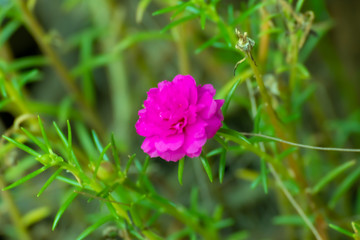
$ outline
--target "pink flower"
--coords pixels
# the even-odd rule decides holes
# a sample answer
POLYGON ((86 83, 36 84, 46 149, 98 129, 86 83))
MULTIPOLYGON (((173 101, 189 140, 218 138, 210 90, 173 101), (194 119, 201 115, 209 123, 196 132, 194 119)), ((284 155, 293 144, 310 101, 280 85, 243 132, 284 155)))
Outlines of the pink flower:
POLYGON ((220 109, 225 100, 214 100, 214 96, 216 91, 211 84, 199 85, 198 87, 193 77, 189 75, 177 75, 172 82, 165 80, 159 83, 157 88, 153 88, 148 91, 148 96, 144 103, 144 108, 138 112, 139 118, 135 126, 138 134, 145 137, 145 139, 141 147, 143 151, 153 157, 160 157, 168 161, 177 161, 185 156, 193 158, 199 156, 207 139, 212 138, 222 125, 223 116, 220 109))

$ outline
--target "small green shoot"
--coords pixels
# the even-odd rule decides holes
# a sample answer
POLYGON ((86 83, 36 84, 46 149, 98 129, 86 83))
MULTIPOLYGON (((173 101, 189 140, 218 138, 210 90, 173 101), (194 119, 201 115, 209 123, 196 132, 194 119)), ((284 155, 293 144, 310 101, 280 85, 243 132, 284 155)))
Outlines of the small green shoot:
POLYGON ((45 171, 50 167, 46 166, 43 166, 43 167, 29 174, 13 183, 6 187, 1 190, 4 191, 11 189, 24 183, 40 174, 45 171))
POLYGON ((58 222, 65 211, 73 201, 75 199, 78 194, 78 193, 73 190, 72 189, 70 194, 61 206, 58 211, 54 219, 53 226, 52 225, 52 229, 53 231, 58 223, 58 222))
POLYGON ((346 170, 356 164, 356 161, 354 160, 345 163, 335 168, 325 175, 311 190, 312 194, 316 194, 320 191, 327 185, 335 178, 337 177, 346 170))
POLYGON ((347 236, 351 238, 353 238, 353 233, 352 233, 345 229, 334 224, 329 224, 329 227, 347 236))
POLYGON ((63 170, 62 168, 58 168, 49 178, 46 182, 42 187, 37 195, 38 198, 47 188, 56 178, 62 171, 63 170))
POLYGON ((17 147, 21 149, 29 154, 35 156, 33 157, 40 158, 41 156, 42 155, 31 148, 25 145, 14 139, 8 137, 4 135, 2 137, 8 141, 9 142, 13 144, 17 147))
POLYGON ((183 184, 182 179, 183 179, 184 163, 185 162, 184 159, 186 158, 183 158, 179 160, 178 165, 178 180, 180 185, 182 185, 183 184))
POLYGON ((201 155, 200 158, 202 164, 208 177, 211 183, 212 181, 213 183, 213 177, 211 168, 207 158, 206 157, 206 156, 201 155))
POLYGON ((80 240, 84 239, 97 229, 104 224, 113 220, 114 220, 113 216, 111 215, 106 216, 102 217, 99 219, 93 224, 84 230, 76 239, 76 240, 80 240))

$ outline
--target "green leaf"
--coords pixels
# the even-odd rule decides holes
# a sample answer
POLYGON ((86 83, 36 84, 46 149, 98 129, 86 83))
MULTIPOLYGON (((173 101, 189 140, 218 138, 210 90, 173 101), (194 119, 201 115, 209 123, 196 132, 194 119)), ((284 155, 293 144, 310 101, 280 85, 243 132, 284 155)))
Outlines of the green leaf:
POLYGON ((72 132, 70 122, 71 121, 67 120, 68 136, 67 145, 68 143, 67 149, 69 157, 71 160, 82 173, 83 171, 83 170, 75 154, 74 153, 72 146, 72 132))
POLYGON ((116 168, 117 168, 117 171, 121 171, 121 164, 119 156, 119 154, 116 144, 113 132, 111 135, 111 139, 112 153, 116 168))
MULTIPOLYGON (((219 148, 214 149, 207 153, 206 156, 207 157, 212 157, 218 155, 220 155, 222 152, 224 148, 223 147, 219 147, 219 148)), ((217 136, 218 139, 222 139, 220 138, 217 136)), ((214 138, 216 136, 215 134, 214 138)))
POLYGON ((58 168, 55 173, 53 173, 43 186, 40 190, 38 194, 37 195, 38 198, 47 188, 55 179, 62 171, 63 170, 62 168, 58 168))
POLYGON ((220 156, 219 169, 219 182, 222 183, 223 181, 226 165, 226 154, 227 152, 225 148, 222 148, 222 151, 220 156))
POLYGON ((296 6, 295 9, 296 12, 300 12, 303 4, 304 2, 304 0, 297 0, 296 6))
POLYGON ((13 144, 17 147, 30 154, 31 155, 35 156, 36 158, 40 158, 41 156, 42 155, 29 147, 21 143, 16 140, 15 140, 4 135, 2 137, 8 141, 9 142, 13 144))
POLYGON ((54 230, 58 222, 65 211, 68 207, 73 201, 78 194, 78 193, 73 190, 70 191, 72 191, 71 193, 64 202, 61 206, 56 215, 53 223, 52 230, 54 230))
POLYGON ((13 34, 21 25, 21 23, 19 21, 15 20, 8 22, 4 27, 2 27, 0 35, 0 49, 3 45, 13 34))
POLYGON ((137 7, 136 12, 136 22, 139 23, 141 22, 145 11, 148 5, 150 4, 151 0, 140 0, 140 1, 137 7))
POLYGON ((60 129, 56 122, 53 122, 53 124, 58 135, 66 148, 68 148, 69 145, 68 144, 67 140, 65 136, 60 129))
MULTIPOLYGON (((94 140, 95 145, 97 148, 98 149, 99 153, 103 153, 103 148, 97 135, 95 131, 93 130, 92 129, 93 142, 94 140)), ((109 161, 109 159, 107 155, 106 154, 105 152, 103 156, 103 157, 105 161, 109 161)))
POLYGON ((31 57, 26 57, 20 58, 8 65, 7 68, 8 71, 17 71, 21 70, 25 68, 29 68, 42 67, 48 64, 48 60, 43 56, 29 56, 31 57))
POLYGON ((206 157, 204 156, 200 156, 201 161, 204 168, 207 174, 210 181, 210 182, 214 182, 213 181, 212 171, 209 163, 206 157))
POLYGON ((298 148, 296 147, 291 147, 282 152, 277 156, 277 158, 280 162, 292 153, 298 150, 298 148))
POLYGON ((356 164, 355 160, 353 160, 345 163, 335 168, 325 175, 311 190, 312 193, 315 194, 319 192, 322 189, 331 181, 338 176, 343 172, 354 165, 356 164))
POLYGON ((336 188, 335 192, 332 197, 329 203, 330 208, 334 208, 339 199, 345 194, 345 192, 349 190, 350 188, 360 176, 360 167, 359 167, 355 170, 345 178, 341 184, 336 188))
POLYGON ((13 8, 13 2, 11 1, 7 1, 5 5, 4 3, 0 8, 0 24, 2 24, 2 23, 7 16, 7 15, 11 15, 9 13, 13 8))
POLYGON ((228 145, 226 141, 222 138, 219 137, 219 135, 216 135, 212 138, 215 140, 224 148, 227 150, 228 149, 228 145))
POLYGON ((58 112, 57 110, 58 117, 58 121, 60 126, 63 126, 66 121, 70 118, 71 111, 74 109, 72 108, 73 102, 73 98, 70 96, 65 96, 58 105, 58 112))
POLYGON ((188 15, 190 16, 186 16, 182 18, 176 20, 172 22, 166 26, 161 30, 161 33, 163 33, 176 26, 187 21, 189 21, 199 16, 195 15, 188 15))
POLYGON ((234 9, 232 4, 231 4, 229 5, 228 6, 228 10, 227 8, 228 12, 227 10, 228 14, 228 23, 229 23, 231 24, 234 20, 234 9))
POLYGON ((82 187, 78 182, 73 180, 66 177, 64 177, 60 175, 55 177, 57 178, 56 179, 60 180, 61 181, 76 187, 82 187))
POLYGON ((198 210, 198 205, 199 189, 196 187, 192 187, 191 191, 190 200, 190 206, 192 211, 197 212, 198 210))
POLYGON ((360 228, 360 224, 355 222, 353 222, 351 223, 356 236, 358 237, 358 238, 355 238, 355 240, 359 240, 358 239, 359 237, 360 228))
POLYGON ((184 158, 183 158, 179 160, 178 167, 178 180, 180 185, 184 184, 183 183, 182 180, 183 176, 184 164, 184 158))
POLYGON ((111 143, 109 143, 103 150, 102 148, 102 152, 101 152, 99 157, 96 163, 96 166, 94 172, 94 176, 98 175, 97 174, 97 172, 103 159, 105 159, 106 153, 107 150, 111 147, 111 143))
POLYGON ((238 25, 246 19, 247 19, 249 15, 250 15, 256 11, 260 8, 267 5, 267 4, 271 4, 271 1, 263 1, 249 8, 244 12, 243 12, 238 16, 240 17, 234 18, 236 19, 232 22, 231 26, 234 27, 238 25))
POLYGON ((217 41, 221 38, 219 37, 221 36, 217 35, 216 36, 211 38, 207 41, 204 43, 199 47, 195 50, 195 53, 198 54, 207 48, 211 46, 217 41))
POLYGON ((262 182, 265 194, 269 193, 268 192, 268 172, 266 162, 262 157, 261 162, 261 176, 260 174, 262 182))
POLYGON ((113 61, 117 58, 119 53, 125 50, 138 42, 142 42, 157 39, 171 39, 169 34, 160 33, 157 31, 150 31, 148 32, 141 32, 132 34, 128 36, 114 46, 113 50, 109 53, 102 54, 97 56, 93 56, 80 64, 72 70, 72 75, 76 77, 81 75, 85 72, 87 72, 97 67, 103 66, 113 61))
POLYGON ((261 122, 263 110, 263 106, 265 105, 262 104, 257 108, 255 117, 254 118, 254 130, 252 130, 256 133, 259 133, 260 131, 261 122))
POLYGON ((202 11, 200 18, 201 16, 201 29, 204 30, 205 29, 206 19, 206 12, 204 11, 202 11))
POLYGON ((39 115, 38 117, 38 121, 39 125, 43 138, 44 141, 47 148, 47 151, 45 152, 50 153, 51 151, 51 146, 47 137, 42 121, 39 115))
MULTIPOLYGON (((93 106, 93 105, 95 101, 95 88, 91 69, 85 69, 87 70, 83 72, 82 76, 83 88, 84 96, 89 105, 93 106)), ((91 61, 92 59, 93 43, 93 39, 88 37, 84 35, 81 40, 80 52, 81 54, 81 63, 86 63, 91 61)))
MULTIPOLYGON (((298 226, 305 226, 304 220, 299 216, 297 215, 284 215, 280 216, 277 216, 272 219, 273 224, 277 225, 298 226)), ((312 223, 313 221, 314 223, 314 218, 310 218, 312 223)))
POLYGON ((145 159, 145 161, 142 168, 141 173, 143 175, 147 174, 146 173, 146 171, 149 165, 150 161, 150 157, 147 155, 145 159))
POLYGON ((242 82, 240 77, 234 84, 228 93, 225 98, 225 101, 222 107, 222 108, 223 115, 225 115, 231 100, 231 98, 232 98, 237 87, 240 83, 241 82, 242 82))
POLYGON ((152 16, 154 16, 167 13, 173 11, 177 10, 178 9, 182 9, 191 4, 192 4, 191 1, 190 2, 182 3, 178 5, 173 6, 161 9, 161 10, 156 11, 152 13, 152 16))
POLYGON ((124 172, 126 176, 127 174, 129 169, 132 163, 136 156, 136 154, 132 154, 134 155, 129 156, 129 159, 126 165, 125 172, 124 172))
POLYGON ((241 143, 242 141, 248 144, 251 144, 247 138, 245 136, 238 132, 234 130, 222 128, 220 128, 217 133, 218 134, 228 138, 232 140, 234 140, 238 143, 241 143))
POLYGON ((104 224, 113 220, 114 220, 114 217, 112 215, 108 215, 108 216, 103 217, 99 219, 93 224, 84 230, 76 239, 77 240, 81 240, 83 239, 93 232, 97 229, 104 224))
POLYGON ((261 179, 261 175, 257 175, 259 176, 252 182, 250 187, 251 189, 255 189, 261 182, 262 178, 261 179))
POLYGON ((28 83, 33 82, 39 80, 41 75, 39 70, 37 69, 33 69, 21 75, 21 76, 19 84, 21 88, 22 87, 26 85, 28 83))
MULTIPOLYGON (((16 167, 12 167, 8 168, 7 169, 4 174, 5 176, 5 180, 8 182, 14 182, 22 177, 24 172, 28 172, 30 170, 28 169, 33 169, 38 163, 33 157, 32 155, 27 155, 23 158, 19 159, 18 163, 17 161, 16 167)), ((5 147, 1 148, 4 149, 4 148, 5 147)))
POLYGON ((233 224, 234 226, 234 220, 229 218, 228 219, 224 219, 219 221, 214 224, 214 228, 219 229, 220 229, 232 226, 233 224))
POLYGON ((43 166, 43 167, 29 174, 15 182, 8 186, 2 189, 2 191, 8 190, 13 188, 31 179, 40 174, 49 168, 48 166, 43 166))
POLYGON ((30 139, 39 147, 43 150, 41 151, 48 152, 48 149, 44 143, 42 142, 36 137, 27 130, 25 128, 21 127, 21 129, 29 138, 30 139))
POLYGON ((241 240, 250 239, 249 237, 249 233, 245 231, 241 231, 237 232, 231 235, 226 239, 228 240, 241 240))
POLYGON ((354 234, 351 232, 349 232, 349 231, 338 226, 333 224, 329 224, 329 227, 347 236, 351 238, 353 238, 354 234))
POLYGON ((221 33, 221 35, 224 39, 226 43, 227 48, 228 47, 232 47, 233 46, 232 39, 232 35, 231 37, 228 30, 228 26, 222 21, 219 21, 218 23, 218 27, 221 33))
POLYGON ((83 123, 79 122, 76 122, 75 128, 76 132, 76 134, 79 140, 82 147, 86 152, 89 157, 90 155, 89 161, 93 161, 93 156, 96 156, 97 151, 96 153, 95 147, 92 140, 90 135, 83 123))
POLYGON ((253 75, 252 71, 250 69, 246 69, 242 71, 238 74, 238 75, 234 77, 229 81, 216 93, 215 98, 219 99, 223 99, 227 96, 234 85, 238 80, 238 79, 242 79, 241 83, 242 83, 247 79, 253 75))

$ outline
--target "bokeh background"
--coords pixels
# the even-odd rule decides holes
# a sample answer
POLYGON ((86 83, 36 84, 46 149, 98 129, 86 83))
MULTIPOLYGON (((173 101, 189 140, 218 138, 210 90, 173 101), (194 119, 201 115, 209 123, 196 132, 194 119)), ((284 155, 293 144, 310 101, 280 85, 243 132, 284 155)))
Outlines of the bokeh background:
MULTIPOLYGON (((153 16, 152 13, 177 1, 151 0, 140 19, 138 7, 139 1, 129 0, 109 1, 105 4, 97 0, 78 1, 50 0, 37 0, 34 9, 34 14, 48 35, 51 44, 68 68, 75 72, 84 67, 83 75, 79 75, 77 84, 81 84, 79 78, 88 78, 95 83, 93 105, 107 131, 105 137, 112 131, 120 144, 123 159, 135 152, 141 158, 145 157, 140 148, 143 139, 136 134, 134 126, 137 119, 137 113, 146 97, 146 92, 163 80, 171 80, 176 74, 192 74, 199 84, 212 83, 218 90, 233 77, 233 67, 243 56, 238 52, 210 47, 199 53, 195 51, 212 36, 217 27, 209 23, 202 31, 198 19, 187 22, 163 35, 155 34, 170 23, 170 14, 153 16), (86 70, 86 63, 81 65, 85 55, 100 56, 90 70, 86 70), (145 32, 154 32, 149 38, 132 40, 131 36, 145 32), (111 55, 114 45, 123 49, 111 55), (82 52, 82 47, 92 51, 87 53, 82 52), (110 7, 111 16, 107 15, 110 7)), ((360 86, 360 1, 342 1, 328 0, 324 1, 305 1, 303 11, 312 10, 315 14, 315 23, 326 22, 330 27, 324 35, 313 34, 308 37, 320 39, 304 63, 311 76, 309 81, 316 86, 314 97, 321 107, 315 111, 308 110, 314 107, 311 101, 304 105, 302 124, 311 137, 336 146, 360 147, 360 98, 359 94, 360 86)), ((224 183, 210 183, 199 161, 188 159, 185 164, 183 187, 177 183, 177 163, 169 163, 159 159, 152 159, 149 176, 159 192, 168 199, 189 206, 192 198, 198 194, 199 203, 204 211, 212 212, 218 204, 223 206, 225 216, 233 219, 233 225, 225 229, 224 233, 245 230, 249 232, 248 239, 287 239, 287 228, 283 227, 279 218, 279 202, 275 193, 271 191, 266 195, 261 187, 251 188, 251 182, 242 178, 241 169, 259 169, 259 159, 252 154, 229 153, 227 161, 224 183)), ((35 194, 50 175, 44 174, 10 191, 21 213, 26 213, 36 209, 42 217, 28 226, 34 239, 74 239, 88 224, 87 219, 104 207, 96 201, 87 202, 86 197, 79 197, 67 210, 55 231, 51 231, 52 222, 66 187, 60 182, 56 182, 38 199, 35 194)), ((52 67, 45 64, 39 64, 40 79, 25 86, 32 105, 43 102, 47 105, 36 105, 37 113, 50 122, 55 119, 63 127, 69 115, 60 114, 59 108, 73 108, 73 100, 52 67)), ((11 56, 3 47, 0 51, 1 58, 17 59, 42 54, 41 49, 25 27, 21 25, 9 39, 7 48, 11 50, 11 56)), ((243 85, 237 90, 234 102, 225 117, 225 123, 237 130, 251 132, 253 127, 252 119, 245 104, 246 90, 243 85)), ((0 239, 17 239, 4 201, 0 199, 0 239)), ((1 168, 7 182, 15 181, 24 172, 15 170, 18 162, 7 163, 3 159, 1 168)), ((0 111, 0 133, 4 133, 13 125, 16 115, 10 111, 0 111)), ((218 13, 226 16, 229 4, 236 11, 246 5, 247 1, 224 0, 218 3, 218 13)), ((112 226, 107 224, 88 239, 119 239, 105 237, 112 226)), ((166 225, 162 232, 166 235, 182 227, 175 223, 166 225)), ((354 214, 338 222, 355 220, 359 217, 354 214)), ((335 230, 329 239, 343 239, 335 230)), ((28 173, 36 168, 36 164, 24 167, 28 173)), ((5 7, 11 1, 1 0, 0 9, 5 7)), ((23 153, 15 151, 16 159, 21 159, 23 153)), ((211 149, 214 144, 211 140, 205 148, 211 149)), ((350 202, 358 199, 350 194, 350 202)), ((358 194, 355 186, 352 194, 358 194)))

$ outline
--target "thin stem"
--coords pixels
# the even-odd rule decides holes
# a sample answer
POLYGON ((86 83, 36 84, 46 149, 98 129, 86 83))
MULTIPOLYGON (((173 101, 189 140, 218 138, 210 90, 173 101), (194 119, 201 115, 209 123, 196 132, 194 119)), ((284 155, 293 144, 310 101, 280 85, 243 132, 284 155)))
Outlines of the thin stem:
POLYGON ((249 63, 254 73, 256 81, 260 91, 261 97, 263 98, 265 105, 266 110, 269 115, 271 121, 275 128, 276 132, 282 133, 283 126, 282 125, 279 121, 275 111, 272 106, 270 97, 267 92, 262 78, 260 73, 252 56, 250 50, 249 52, 245 52, 249 63))
POLYGON ((323 147, 309 145, 296 143, 288 141, 278 138, 265 135, 261 134, 254 133, 240 132, 242 135, 249 136, 253 136, 260 137, 266 139, 273 140, 277 142, 286 143, 284 144, 295 146, 297 147, 309 149, 323 151, 327 151, 346 152, 360 152, 360 149, 344 148, 323 147))
MULTIPOLYGON (((246 55, 250 65, 254 73, 260 92, 262 98, 265 104, 265 107, 268 114, 271 122, 275 129, 276 134, 281 138, 285 139, 291 136, 291 131, 288 131, 285 127, 280 121, 277 116, 276 113, 271 104, 271 100, 268 94, 264 84, 263 80, 255 62, 251 54, 251 49, 244 51, 246 55), (290 136, 284 136, 289 134, 290 136)), ((295 179, 299 182, 300 186, 304 189, 308 186, 304 175, 303 174, 302 169, 294 155, 290 155, 288 158, 289 165, 295 176, 295 179)), ((285 151, 288 147, 284 144, 288 143, 279 141, 282 144, 281 147, 285 151)), ((322 221, 317 224, 320 230, 323 223, 323 218, 321 217, 319 221, 322 221)), ((304 197, 308 197, 308 201, 312 202, 313 200, 311 197, 304 195, 304 197)), ((311 208, 315 211, 317 209, 315 204, 313 204, 311 208)), ((322 236, 327 239, 326 235, 322 230, 322 236)), ((316 233, 320 236, 319 232, 316 229, 316 233)), ((313 231, 314 233, 313 229, 309 228, 313 231)))
MULTIPOLYGON (((260 91, 260 93, 265 105, 265 108, 269 116, 271 123, 274 127, 276 133, 280 138, 285 139, 291 137, 288 130, 285 127, 280 121, 277 116, 275 111, 272 106, 270 97, 267 92, 262 77, 258 68, 251 54, 251 50, 245 52, 247 56, 248 61, 255 75, 256 80, 260 91)), ((300 183, 302 187, 307 188, 307 183, 297 162, 293 155, 288 156, 289 161, 289 165, 292 171, 294 172, 295 178, 300 183)), ((286 151, 287 145, 286 147, 283 142, 281 148, 286 151)))
POLYGON ((309 228, 312 232, 317 240, 323 240, 323 238, 322 238, 317 230, 306 215, 300 206, 293 197, 283 183, 281 179, 274 168, 271 164, 268 164, 268 166, 277 183, 285 195, 298 213, 305 223, 309 228))

